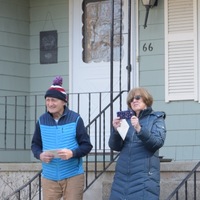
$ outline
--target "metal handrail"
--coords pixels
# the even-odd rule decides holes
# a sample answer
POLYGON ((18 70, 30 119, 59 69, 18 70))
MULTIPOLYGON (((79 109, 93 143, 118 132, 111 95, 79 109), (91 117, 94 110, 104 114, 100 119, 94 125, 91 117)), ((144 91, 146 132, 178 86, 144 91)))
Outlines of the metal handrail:
MULTIPOLYGON (((114 154, 110 149, 110 152, 105 151, 105 140, 103 146, 103 147, 101 152, 98 151, 98 147, 97 147, 95 142, 94 147, 94 151, 90 153, 86 156, 86 160, 84 161, 85 165, 85 187, 84 192, 104 173, 117 158, 119 154, 118 153, 114 154), (88 165, 92 162, 89 159, 89 157, 93 157, 91 156, 95 157, 94 164, 94 169, 90 170, 95 173, 94 174, 94 179, 89 181, 88 183, 89 177, 89 169, 88 165), (97 166, 98 161, 97 157, 98 157, 98 159, 101 154, 103 158, 102 162, 103 164, 103 169, 98 169, 97 166), (106 154, 110 153, 110 158, 109 160, 105 158, 106 154)), ((39 178, 39 200, 41 200, 41 174, 42 170, 41 170, 27 183, 6 197, 5 200, 11 200, 11 197, 14 197, 20 200, 21 191, 25 189, 28 185, 29 189, 29 200, 31 200, 31 184, 38 176, 39 178)), ((103 126, 105 127, 105 114, 108 109, 112 106, 115 101, 122 97, 122 94, 128 91, 122 91, 112 100, 114 101, 110 103, 101 110, 99 114, 95 117, 90 122, 86 127, 88 130, 92 126, 97 126, 97 120, 100 120, 103 115, 104 119, 104 123, 103 126)), ((110 127, 111 118, 109 118, 109 122, 106 122, 110 127)), ((101 130, 106 134, 105 133, 105 130, 106 129, 101 130)), ((103 137, 105 138, 105 134, 103 137)), ((119 107, 121 108, 120 104, 119 107)))
POLYGON ((37 200, 41 200, 42 199, 41 196, 42 198, 41 191, 41 174, 42 170, 40 170, 36 175, 25 184, 12 193, 10 194, 5 198, 3 199, 6 200, 11 200, 12 197, 14 197, 18 199, 19 200, 21 199, 21 191, 25 189, 28 185, 28 199, 31 200, 32 198, 31 185, 34 180, 38 178, 39 182, 38 187, 39 188, 38 190, 39 194, 38 197, 39 199, 37 200))
MULTIPOLYGON (((97 168, 97 158, 98 150, 97 152, 96 142, 94 148, 95 159, 94 174, 94 178, 88 185, 88 166, 89 160, 88 162, 88 157, 90 154, 86 156, 86 171, 85 175, 86 179, 85 190, 83 191, 85 191, 101 176, 109 167, 117 158, 119 154, 118 153, 114 154, 112 150, 108 150, 110 151, 110 159, 106 166, 106 164, 105 153, 106 155, 105 148, 103 148, 103 165, 103 169, 99 170, 97 168), (97 172, 98 170, 98 174, 97 172)), ((92 125, 96 126, 94 128, 96 131, 97 121, 97 120, 101 118, 101 117, 105 115, 106 110, 108 110, 113 104, 117 99, 121 98, 122 94, 128 91, 121 91, 113 100, 113 101, 106 106, 105 107, 96 117, 92 120, 91 121, 86 127, 88 130, 92 125)), ((110 123, 109 125, 111 125, 111 124, 111 117, 109 121, 110 123)), ((104 130, 101 131, 105 132, 104 130)), ((105 117, 104 118, 105 120, 105 117)), ((89 131, 90 133, 90 130, 89 131)), ((104 136, 105 138, 105 135, 104 136)))
MULTIPOLYGON (((193 174, 194 176, 194 191, 193 189, 194 195, 193 200, 197 200, 197 193, 196 186, 197 186, 196 182, 197 182, 196 178, 196 174, 197 170, 200 166, 200 162, 198 162, 194 168, 192 170, 182 181, 176 188, 169 196, 166 200, 171 200, 176 194, 176 200, 179 200, 179 190, 183 187, 181 186, 185 186, 185 193, 184 191, 185 196, 185 200, 189 199, 188 198, 188 187, 187 187, 188 185, 187 184, 189 179, 193 174)), ((182 198, 181 196, 181 200, 183 200, 182 198)))
MULTIPOLYGON (((0 150, 30 150, 30 144, 26 141, 30 141, 30 136, 31 138, 30 132, 33 132, 35 130, 29 130, 29 127, 34 127, 37 120, 40 115, 46 111, 44 100, 44 95, 40 94, 35 95, 19 96, 0 96, 0 107, 2 112, 0 114, 0 121, 5 127, 1 129, 0 134, 2 135, 3 141, 0 145, 0 150), (20 138, 20 143, 17 143, 19 136, 22 140, 20 138), (8 140, 8 138, 12 138, 12 140, 8 140)), ((76 93, 68 93, 69 100, 69 104, 73 100, 73 111, 79 113, 83 118, 86 124, 91 123, 91 119, 95 119, 95 113, 99 113, 102 111, 102 107, 105 107, 104 99, 109 95, 109 91, 105 91, 101 92, 76 93), (86 99, 87 104, 81 105, 82 99, 86 99), (91 107, 92 107, 96 110, 92 110, 91 107), (95 104, 96 108, 94 108, 95 104), (82 116, 84 113, 84 117, 82 116), (92 113, 90 112, 95 111, 92 113)), ((116 95, 120 92, 116 91, 112 93, 115 93, 116 95)), ((72 105, 68 105, 71 109, 72 105)))

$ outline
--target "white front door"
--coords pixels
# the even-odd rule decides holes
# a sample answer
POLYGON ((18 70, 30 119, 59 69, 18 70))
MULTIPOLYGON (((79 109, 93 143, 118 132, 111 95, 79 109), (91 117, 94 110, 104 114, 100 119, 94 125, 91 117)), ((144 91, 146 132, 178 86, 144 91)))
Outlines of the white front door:
MULTIPOLYGON (((97 61, 94 59, 87 63, 83 61, 83 36, 82 32, 84 24, 83 21, 83 17, 82 0, 71 0, 70 3, 70 59, 70 78, 70 93, 81 93, 92 92, 90 93, 102 92, 104 104, 105 106, 110 100, 110 93, 109 95, 110 88, 111 68, 109 60, 107 61, 101 60, 97 61)), ((128 22, 127 17, 128 9, 127 0, 123 0, 123 33, 122 60, 114 61, 113 66, 113 91, 119 91, 120 89, 119 81, 121 76, 121 90, 127 90, 127 60, 128 26, 128 22), (120 66, 121 68, 121 75, 120 72, 120 66)), ((84 100, 85 98, 85 104, 82 98, 82 106, 87 105, 88 98, 85 94, 84 100)), ((93 102, 92 109, 92 113, 96 111, 97 106, 93 102)), ((70 107, 76 106, 75 99, 69 103, 74 104, 70 107)), ((134 59, 134 50, 132 50, 131 58, 134 59)), ((93 32, 102 31, 97 28, 93 30, 93 32)), ((102 59, 105 59, 106 55, 102 53, 102 59)), ((108 5, 103 8, 108 9, 108 5)), ((120 9, 117 5, 115 9, 120 9)), ((119 56, 119 51, 115 54, 119 56)), ((106 9, 105 16, 108 12, 106 9)), ((134 41, 134 46, 136 43, 134 41)), ((98 36, 98 33, 95 35, 98 36)), ((93 1, 97 3, 97 1, 93 1)), ((90 10, 92 11, 96 9, 90 10)), ((105 1, 98 1, 103 2, 105 1)))

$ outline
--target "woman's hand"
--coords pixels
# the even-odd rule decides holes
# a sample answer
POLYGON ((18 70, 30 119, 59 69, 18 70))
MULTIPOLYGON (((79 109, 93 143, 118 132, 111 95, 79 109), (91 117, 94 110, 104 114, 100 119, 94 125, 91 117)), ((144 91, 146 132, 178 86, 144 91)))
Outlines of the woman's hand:
POLYGON ((139 120, 136 116, 132 116, 131 119, 131 123, 132 125, 138 133, 140 132, 141 128, 139 121, 139 120))
POLYGON ((120 117, 116 117, 118 118, 113 119, 112 124, 115 130, 117 130, 118 126, 119 128, 121 124, 121 120, 120 117))

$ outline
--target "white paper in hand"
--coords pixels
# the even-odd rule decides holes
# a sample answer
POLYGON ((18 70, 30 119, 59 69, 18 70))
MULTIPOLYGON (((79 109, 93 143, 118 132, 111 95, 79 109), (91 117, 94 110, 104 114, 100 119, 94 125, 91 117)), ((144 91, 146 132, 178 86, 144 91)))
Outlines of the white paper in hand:
POLYGON ((58 153, 57 152, 61 149, 52 149, 48 150, 44 150, 44 152, 50 153, 54 155, 54 158, 59 158, 58 153))
POLYGON ((117 128, 117 130, 122 138, 124 140, 128 131, 129 127, 129 125, 126 120, 127 119, 122 119, 121 122, 121 126, 117 128))

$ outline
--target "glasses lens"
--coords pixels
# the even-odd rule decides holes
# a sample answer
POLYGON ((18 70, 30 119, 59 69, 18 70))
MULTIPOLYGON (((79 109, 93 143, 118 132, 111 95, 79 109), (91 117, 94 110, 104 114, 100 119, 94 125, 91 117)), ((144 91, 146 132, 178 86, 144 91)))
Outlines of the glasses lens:
POLYGON ((132 99, 139 100, 140 100, 141 96, 139 95, 136 96, 132 99))

